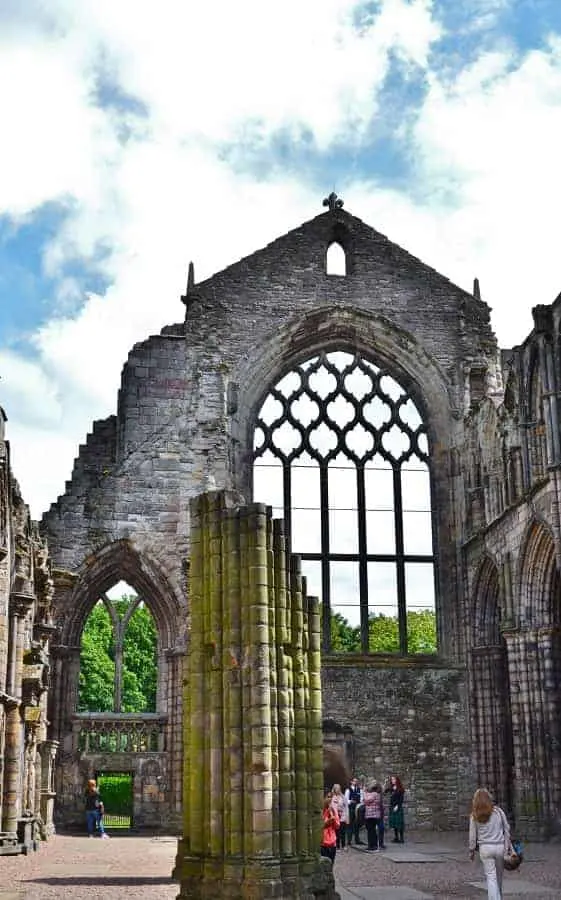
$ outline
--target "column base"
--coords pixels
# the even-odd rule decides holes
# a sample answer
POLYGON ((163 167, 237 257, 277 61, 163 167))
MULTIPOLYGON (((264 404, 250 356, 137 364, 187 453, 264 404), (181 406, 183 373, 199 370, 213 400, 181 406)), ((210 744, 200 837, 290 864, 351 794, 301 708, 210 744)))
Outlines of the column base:
POLYGON ((181 841, 173 877, 181 884, 177 900, 340 900, 335 888, 332 865, 329 860, 321 858, 266 859, 244 858, 199 858, 181 854, 181 841))
POLYGON ((11 855, 20 854, 22 851, 20 843, 18 841, 17 834, 14 832, 0 832, 0 855, 11 855))

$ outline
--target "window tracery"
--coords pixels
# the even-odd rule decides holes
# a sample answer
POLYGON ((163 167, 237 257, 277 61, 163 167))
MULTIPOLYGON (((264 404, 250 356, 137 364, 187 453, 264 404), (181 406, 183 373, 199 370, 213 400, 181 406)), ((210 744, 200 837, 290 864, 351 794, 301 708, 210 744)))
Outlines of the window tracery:
POLYGON ((301 556, 309 593, 322 597, 324 613, 323 650, 411 652, 432 652, 436 650, 433 542, 428 438, 426 425, 411 394, 393 379, 391 374, 359 355, 341 351, 323 352, 294 367, 270 390, 257 415, 254 434, 254 499, 272 505, 277 515, 284 517, 291 550, 301 556))
POLYGON ((78 710, 83 712, 152 713, 156 708, 157 670, 157 630, 151 613, 141 597, 123 581, 110 590, 101 594, 85 622, 81 640, 78 710))

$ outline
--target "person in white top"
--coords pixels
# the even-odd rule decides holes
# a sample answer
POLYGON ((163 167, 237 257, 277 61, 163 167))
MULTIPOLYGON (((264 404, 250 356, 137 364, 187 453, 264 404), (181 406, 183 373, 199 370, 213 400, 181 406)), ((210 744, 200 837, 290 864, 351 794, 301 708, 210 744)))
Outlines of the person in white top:
POLYGON ((487 883, 488 900, 502 900, 502 884, 504 865, 504 854, 512 851, 509 825, 505 814, 499 806, 495 805, 489 792, 485 788, 476 790, 473 797, 469 828, 469 849, 470 857, 473 861, 476 848, 478 848, 487 883))

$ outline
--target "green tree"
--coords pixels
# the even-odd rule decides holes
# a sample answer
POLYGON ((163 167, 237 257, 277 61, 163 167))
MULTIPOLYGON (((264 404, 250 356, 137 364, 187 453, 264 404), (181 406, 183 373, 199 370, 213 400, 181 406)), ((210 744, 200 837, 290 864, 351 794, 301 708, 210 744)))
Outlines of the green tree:
MULTIPOLYGON (((115 641, 111 617, 103 602, 99 601, 88 617, 82 635, 81 646, 78 707, 80 711, 104 712, 114 710, 115 660, 115 641)), ((140 603, 129 618, 123 641, 122 668, 122 699, 121 708, 123 712, 147 712, 156 710, 157 666, 157 632, 152 615, 144 604, 140 603)), ((137 598, 133 595, 123 597, 112 604, 121 620, 137 598)))
MULTIPOLYGON (((157 632, 153 618, 145 604, 141 603, 133 612, 128 623, 123 642, 123 712, 154 712, 156 708, 157 668, 157 632)), ((130 603, 136 598, 124 598, 116 603, 117 610, 122 617, 130 603)))
POLYGON ((399 631, 398 618, 394 616, 379 615, 369 615, 369 648, 370 652, 397 652, 399 649, 399 631))
POLYGON ((352 627, 340 612, 331 613, 330 631, 331 629, 331 649, 335 652, 360 652, 361 647, 360 634, 360 626, 352 627))
POLYGON ((102 601, 98 601, 92 610, 86 622, 82 635, 81 643, 78 711, 104 712, 112 711, 114 704, 114 679, 115 675, 113 626, 108 612, 102 601))
MULTIPOLYGON (((412 654, 422 653, 426 654, 437 653, 436 625, 435 614, 433 610, 408 611, 407 618, 408 652, 412 654)), ((394 653, 399 651, 399 625, 397 616, 386 616, 382 614, 369 616, 369 651, 375 653, 394 653)), ((331 647, 334 652, 361 652, 360 626, 353 627, 340 612, 331 613, 331 647)))
POLYGON ((427 609, 423 610, 413 611, 408 612, 407 618, 408 636, 408 652, 429 654, 437 652, 436 616, 433 610, 427 609))

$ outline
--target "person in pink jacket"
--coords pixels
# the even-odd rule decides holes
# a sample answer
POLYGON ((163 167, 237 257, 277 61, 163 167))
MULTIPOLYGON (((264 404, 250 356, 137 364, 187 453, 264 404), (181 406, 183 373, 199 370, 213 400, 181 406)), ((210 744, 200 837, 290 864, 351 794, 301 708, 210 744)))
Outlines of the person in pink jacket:
POLYGON ((376 851, 384 849, 383 840, 383 798, 381 785, 377 782, 372 782, 364 792, 364 811, 365 823, 368 840, 368 851, 376 851))

